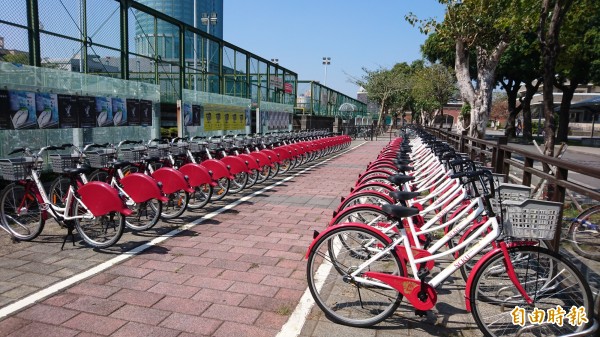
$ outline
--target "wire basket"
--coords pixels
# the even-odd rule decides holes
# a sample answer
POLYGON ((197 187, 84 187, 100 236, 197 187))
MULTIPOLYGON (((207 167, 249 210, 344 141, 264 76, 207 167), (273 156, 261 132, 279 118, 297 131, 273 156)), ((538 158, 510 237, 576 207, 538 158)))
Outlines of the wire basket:
POLYGON ((511 201, 502 202, 506 209, 503 224, 504 233, 509 236, 521 239, 530 239, 553 240, 560 219, 559 217, 562 205, 561 203, 529 199, 527 199, 521 202, 511 201))
POLYGON ((117 155, 116 149, 103 149, 91 151, 86 152, 86 156, 88 159, 90 166, 94 168, 101 168, 108 167, 112 161, 116 160, 117 155))
POLYGON ((26 179, 32 169, 40 170, 43 164, 43 160, 39 158, 36 160, 32 157, 15 157, 17 158, 0 159, 0 171, 3 179, 11 181, 16 181, 26 179))
POLYGON ((129 162, 136 163, 142 162, 142 159, 145 155, 148 149, 144 146, 137 146, 135 147, 122 149, 120 150, 122 159, 129 162))
POLYGON ((65 169, 76 168, 79 163, 80 163, 80 159, 79 155, 73 155, 69 154, 65 155, 58 154, 54 154, 49 156, 52 171, 58 173, 64 173, 65 169))
POLYGON ((149 157, 153 157, 164 158, 168 157, 169 153, 169 144, 157 144, 152 146, 148 147, 147 151, 149 157))
POLYGON ((233 139, 234 143, 233 143, 236 148, 241 148, 245 147, 246 143, 245 139, 241 138, 235 138, 233 139))
POLYGON ((207 145, 209 150, 214 150, 218 149, 222 147, 221 144, 221 139, 216 139, 214 140, 210 140, 207 145))
POLYGON ((531 188, 527 186, 515 184, 509 184, 501 183, 496 189, 496 197, 490 200, 493 209, 495 213, 500 214, 500 201, 501 199, 503 204, 507 201, 521 202, 529 198, 531 193, 531 188))
POLYGON ((182 155, 186 155, 189 147, 189 143, 185 142, 177 142, 179 143, 170 144, 170 151, 172 154, 177 156, 182 155))
POLYGON ((207 143, 205 141, 201 141, 199 142, 190 142, 189 144, 191 153, 201 153, 205 151, 207 147, 207 143))

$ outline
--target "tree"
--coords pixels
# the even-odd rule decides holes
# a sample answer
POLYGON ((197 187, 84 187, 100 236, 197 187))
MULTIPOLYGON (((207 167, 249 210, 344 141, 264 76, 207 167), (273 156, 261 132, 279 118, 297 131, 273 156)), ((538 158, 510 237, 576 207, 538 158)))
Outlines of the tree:
POLYGON ((403 71, 404 67, 398 67, 392 70, 383 68, 375 70, 362 69, 365 73, 361 79, 352 78, 349 80, 362 87, 367 91, 367 95, 370 100, 378 103, 380 108, 377 125, 381 125, 384 115, 390 108, 402 105, 403 100, 401 96, 410 86, 406 83, 409 79, 403 71))
POLYGON ((509 107, 508 97, 506 93, 499 93, 494 95, 492 101, 490 112, 490 119, 496 122, 502 119, 507 117, 509 113, 508 111, 509 107))
POLYGON ((560 48, 559 39, 560 30, 564 19, 574 0, 542 0, 541 12, 539 17, 538 36, 540 42, 543 67, 543 81, 545 85, 543 87, 543 109, 545 118, 544 131, 544 154, 551 156, 554 154, 555 134, 555 127, 553 97, 553 85, 556 73, 555 68, 560 48))
POLYGON ((600 23, 600 7, 595 0, 579 0, 571 8, 566 15, 559 39, 562 46, 557 59, 556 74, 554 85, 563 92, 560 106, 557 137, 557 141, 566 142, 568 137, 569 115, 570 104, 576 90, 580 84, 586 84, 592 80, 592 70, 593 62, 600 60, 600 48, 595 43, 600 41, 600 31, 598 27, 600 23))
POLYGON ((439 34, 440 44, 453 44, 455 52, 455 70, 459 89, 463 100, 471 105, 471 118, 469 134, 479 138, 483 138, 488 118, 495 78, 495 71, 501 56, 508 46, 510 41, 526 27, 531 26, 529 13, 531 8, 530 1, 524 0, 438 0, 447 6, 445 19, 441 24, 431 20, 421 21, 411 14, 407 16, 407 20, 412 23, 420 23, 421 31, 428 33, 433 29, 439 34), (471 55, 474 51, 477 76, 473 79, 470 72, 471 66, 471 55))
MULTIPOLYGON (((443 117, 443 106, 456 94, 456 80, 452 71, 441 64, 435 64, 419 69, 413 75, 413 81, 412 94, 414 98, 422 102, 422 106, 431 109, 439 111, 432 119, 438 116, 443 117), (430 103, 424 104, 426 102, 430 103)), ((440 125, 442 128, 443 119, 440 125)))
POLYGON ((28 65, 29 63, 29 57, 27 53, 17 53, 13 54, 7 54, 0 56, 0 61, 15 63, 23 64, 28 65))

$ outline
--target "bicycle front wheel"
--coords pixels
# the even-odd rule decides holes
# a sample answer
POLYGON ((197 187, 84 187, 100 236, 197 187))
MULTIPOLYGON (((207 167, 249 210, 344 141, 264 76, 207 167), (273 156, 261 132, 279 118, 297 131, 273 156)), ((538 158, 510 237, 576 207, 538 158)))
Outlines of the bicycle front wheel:
POLYGON ((231 181, 228 178, 224 177, 217 180, 217 186, 214 187, 211 199, 212 200, 218 201, 223 199, 228 193, 230 189, 231 185, 231 181))
POLYGON ((248 182, 248 174, 245 172, 241 172, 234 175, 234 179, 231 180, 231 185, 229 191, 231 193, 237 193, 242 191, 246 186, 248 182))
POLYGON ((584 257, 595 260, 600 261, 600 206, 596 206, 581 213, 571 224, 568 234, 572 248, 579 254, 584 257))
POLYGON ((118 242, 124 232, 125 224, 125 217, 121 214, 117 212, 112 212, 108 214, 100 216, 93 216, 90 218, 84 218, 83 216, 92 215, 83 206, 80 200, 75 200, 72 207, 72 216, 82 216, 82 217, 74 220, 77 231, 83 240, 90 246, 96 248, 107 248, 118 242))
MULTIPOLYGON (((360 227, 343 227, 332 231, 325 235, 316 242, 308 257, 307 272, 308 286, 315 301, 328 318, 336 323, 357 327, 369 327, 380 322, 393 314, 401 302, 402 296, 398 291, 378 280, 366 278, 362 271, 355 276, 351 275, 355 270, 372 256, 380 251, 380 247, 386 247, 389 241, 377 234, 360 227)), ((380 272, 394 275, 403 276, 403 269, 400 260, 395 251, 391 250, 388 254, 383 255, 380 259, 373 261, 364 271, 380 272)))
POLYGON ((0 202, 0 220, 2 225, 10 232, 12 236, 20 240, 28 241, 36 238, 42 231, 44 226, 44 222, 40 205, 37 199, 35 191, 27 189, 23 186, 14 183, 10 183, 1 193, 0 202))
POLYGON ((535 324, 527 315, 532 313, 536 309, 545 312, 548 319, 548 310, 555 310, 560 307, 567 313, 574 307, 578 308, 583 307, 590 323, 594 320, 592 294, 587 283, 581 274, 572 263, 558 254, 546 249, 535 246, 519 246, 508 249, 517 279, 534 303, 528 305, 508 276, 506 269, 506 262, 502 251, 494 255, 484 262, 474 276, 471 289, 466 290, 470 295, 470 302, 474 319, 481 330, 486 336, 560 336, 583 330, 590 324, 572 325, 567 322, 567 317, 564 318, 564 324, 559 325, 554 322, 537 322, 543 324, 535 324), (517 306, 525 310, 524 326, 515 323, 515 318, 512 313, 517 306))

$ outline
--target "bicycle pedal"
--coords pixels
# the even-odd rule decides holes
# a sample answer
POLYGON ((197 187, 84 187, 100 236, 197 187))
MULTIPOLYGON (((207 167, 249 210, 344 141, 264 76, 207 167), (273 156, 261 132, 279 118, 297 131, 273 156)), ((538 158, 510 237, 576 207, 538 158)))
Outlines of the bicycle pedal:
POLYGON ((420 317, 426 317, 427 315, 427 311, 415 309, 415 315, 419 316, 420 317))

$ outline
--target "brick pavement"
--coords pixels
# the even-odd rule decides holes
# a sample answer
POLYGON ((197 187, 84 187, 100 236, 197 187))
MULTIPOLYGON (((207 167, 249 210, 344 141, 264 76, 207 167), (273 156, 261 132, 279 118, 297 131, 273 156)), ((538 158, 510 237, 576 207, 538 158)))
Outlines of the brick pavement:
MULTIPOLYGON (((104 335, 127 336, 276 336, 296 307, 306 288, 304 255, 311 240, 313 230, 323 230, 341 196, 346 195, 358 175, 388 141, 375 141, 364 145, 258 195, 92 277, 78 283, 0 321, 0 336, 29 336, 40 334, 47 336, 93 336, 104 335)), ((55 282, 109 259, 132 246, 133 235, 129 234, 123 244, 108 252, 97 252, 79 245, 60 252, 57 236, 49 235, 41 240, 54 243, 21 243, 0 251, 0 297, 2 306, 55 282)), ((301 336, 344 336, 469 335, 473 325, 462 310, 464 306, 459 290, 460 282, 456 279, 445 287, 439 301, 444 301, 446 295, 453 295, 448 304, 437 307, 437 315, 428 319, 416 319, 409 309, 400 310, 394 318, 375 329, 354 329, 333 324, 325 319, 318 309, 311 311, 301 336)), ((163 224, 154 233, 138 235, 138 244, 166 231, 170 225, 163 224)), ((172 222, 172 226, 195 220, 204 213, 188 213, 183 220, 172 222)), ((234 200, 233 195, 205 212, 215 209, 234 200)))

